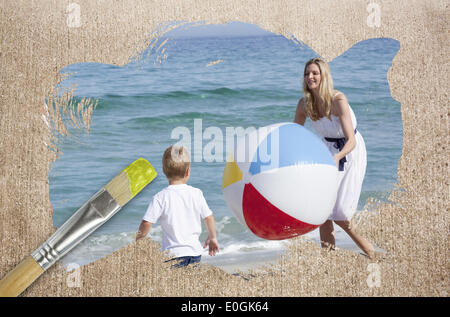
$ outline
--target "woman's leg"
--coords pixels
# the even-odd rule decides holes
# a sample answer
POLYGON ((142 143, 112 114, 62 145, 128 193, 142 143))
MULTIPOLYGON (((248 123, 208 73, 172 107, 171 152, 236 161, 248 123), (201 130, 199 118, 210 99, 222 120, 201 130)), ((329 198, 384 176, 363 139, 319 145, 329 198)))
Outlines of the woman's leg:
POLYGON ((334 230, 333 223, 331 220, 327 220, 326 222, 319 227, 320 235, 321 245, 323 248, 327 248, 333 250, 335 247, 335 243, 334 230))
POLYGON ((374 248, 372 244, 366 239, 360 235, 356 232, 356 226, 350 221, 335 221, 335 223, 341 227, 352 239, 363 252, 371 259, 374 257, 374 248))

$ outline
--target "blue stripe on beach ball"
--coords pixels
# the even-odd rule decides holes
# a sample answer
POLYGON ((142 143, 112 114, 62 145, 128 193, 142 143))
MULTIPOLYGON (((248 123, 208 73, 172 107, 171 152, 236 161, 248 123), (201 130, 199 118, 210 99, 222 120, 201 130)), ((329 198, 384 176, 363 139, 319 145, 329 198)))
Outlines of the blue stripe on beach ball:
POLYGON ((286 123, 268 134, 264 140, 260 143, 250 166, 249 172, 253 175, 274 169, 299 164, 303 165, 310 164, 325 164, 334 166, 336 165, 331 154, 320 138, 304 127, 295 123, 286 123))

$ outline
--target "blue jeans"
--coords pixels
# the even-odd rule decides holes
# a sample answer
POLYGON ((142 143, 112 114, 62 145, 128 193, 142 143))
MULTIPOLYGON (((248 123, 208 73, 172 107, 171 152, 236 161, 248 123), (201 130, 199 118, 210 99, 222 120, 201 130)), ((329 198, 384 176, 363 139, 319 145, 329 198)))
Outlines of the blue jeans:
POLYGON ((177 263, 173 265, 171 266, 176 268, 188 266, 190 264, 199 263, 201 260, 201 255, 197 256, 186 256, 174 258, 170 260, 166 261, 177 261, 177 263))

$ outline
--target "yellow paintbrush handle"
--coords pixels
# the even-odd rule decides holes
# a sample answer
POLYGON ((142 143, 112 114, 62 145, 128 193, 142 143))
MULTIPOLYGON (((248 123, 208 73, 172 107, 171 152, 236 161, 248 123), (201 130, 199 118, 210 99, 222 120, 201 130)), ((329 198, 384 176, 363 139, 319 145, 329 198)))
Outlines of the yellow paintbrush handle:
POLYGON ((41 275, 44 271, 40 265, 36 262, 32 256, 28 256, 3 278, 0 281, 0 297, 14 297, 20 294, 41 275))

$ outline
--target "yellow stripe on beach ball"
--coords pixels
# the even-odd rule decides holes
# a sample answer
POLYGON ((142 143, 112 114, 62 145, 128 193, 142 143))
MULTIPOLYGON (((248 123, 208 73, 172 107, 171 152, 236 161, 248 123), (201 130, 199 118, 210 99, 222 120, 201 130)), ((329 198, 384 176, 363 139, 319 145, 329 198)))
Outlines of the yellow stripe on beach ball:
POLYGON ((222 185, 222 189, 223 189, 228 186, 243 179, 243 174, 236 163, 231 156, 227 160, 224 171, 222 185))

